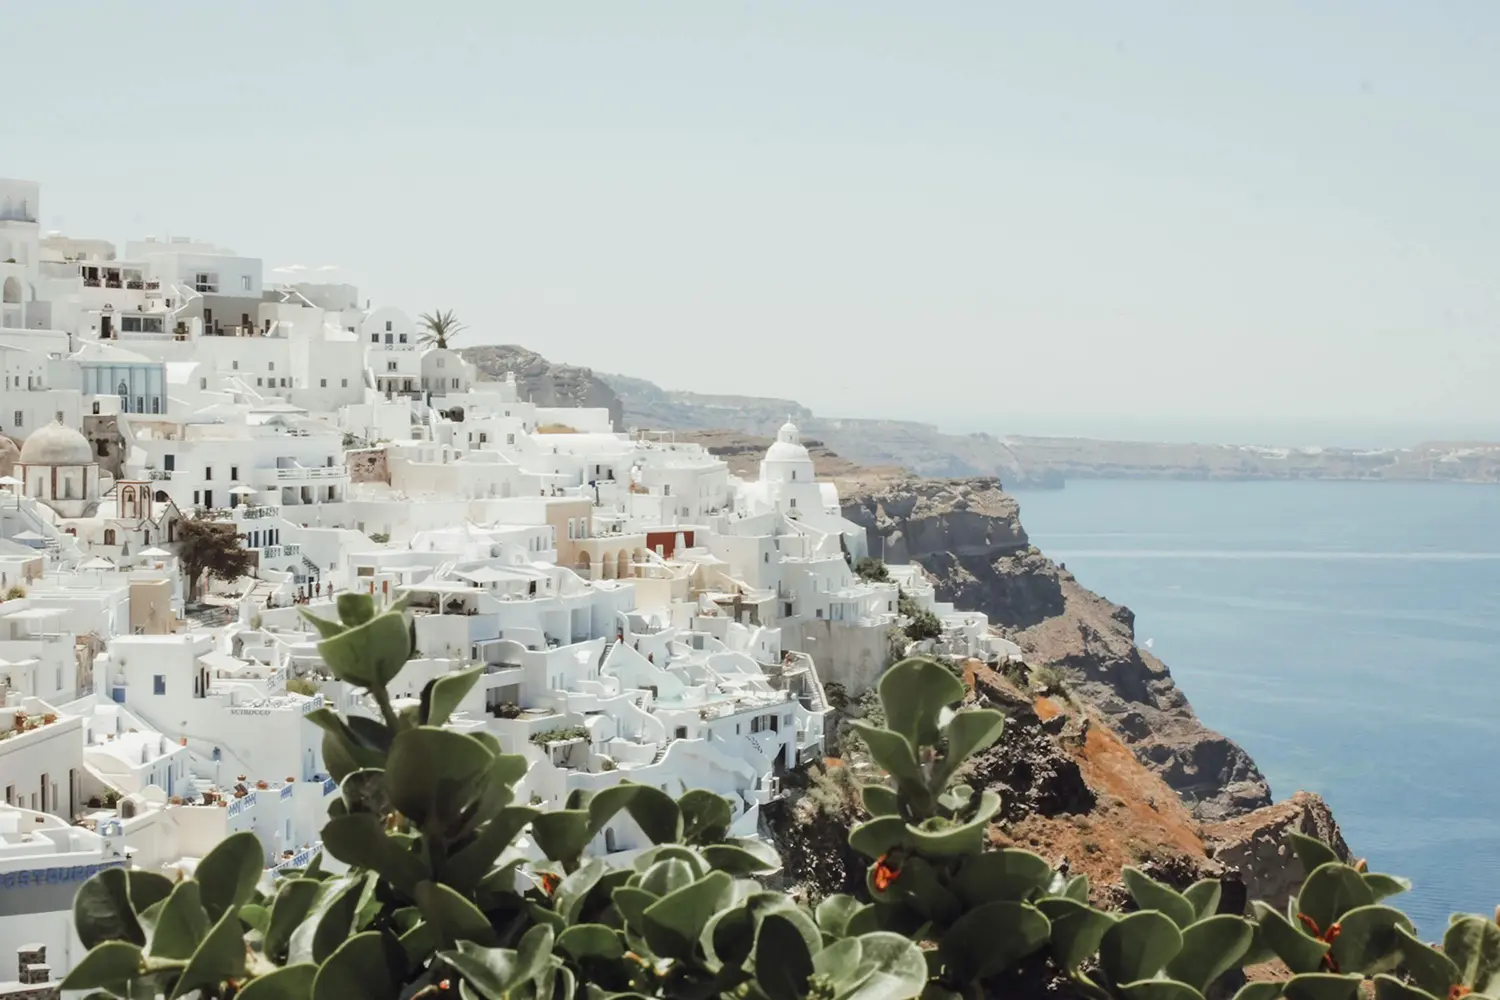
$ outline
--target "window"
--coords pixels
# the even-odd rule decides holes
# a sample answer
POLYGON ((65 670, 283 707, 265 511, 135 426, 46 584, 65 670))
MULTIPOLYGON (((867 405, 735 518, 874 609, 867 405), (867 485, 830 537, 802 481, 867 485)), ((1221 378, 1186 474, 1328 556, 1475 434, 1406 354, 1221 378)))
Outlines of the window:
POLYGON ((816 618, 821 619, 823 618, 823 609, 819 607, 816 611, 816 618))
POLYGON ((175 470, 175 454, 165 454, 163 457, 164 466, 165 470, 170 471, 175 470))
POLYGON ((204 490, 204 506, 211 508, 213 507, 213 494, 212 490, 204 490))
POLYGON ((253 291, 252 279, 251 275, 241 275, 241 287, 243 291, 253 291))
POLYGON ((442 357, 438 357, 436 361, 436 367, 441 368, 445 367, 445 359, 442 357))
POLYGON ((104 536, 103 543, 108 546, 112 546, 116 544, 116 533, 114 529, 106 529, 104 532, 104 536))
POLYGON ((514 433, 508 433, 506 437, 508 445, 514 445, 515 441, 515 437, 514 433))
POLYGON ((797 506, 797 502, 795 496, 789 500, 789 507, 795 509, 797 506))
POLYGON ((457 378, 453 378, 451 381, 451 388, 456 389, 460 388, 460 380, 457 378))
POLYGON ((320 388, 327 388, 327 379, 323 377, 320 381, 320 388))
POLYGON ((388 332, 392 331, 393 327, 392 321, 387 320, 385 323, 385 331, 388 332))
POLYGON ((207 388, 208 381, 206 377, 202 377, 204 378, 200 378, 200 390, 206 390, 207 388))
POLYGON ((272 362, 268 362, 268 371, 275 371, 275 366, 274 361, 270 361, 272 362))
POLYGON ((238 480, 239 476, 239 471, 237 465, 231 465, 231 480, 238 480))
POLYGON ((209 467, 205 467, 204 480, 207 481, 212 481, 212 466, 207 466, 209 467))
POLYGON ((23 416, 23 411, 19 410, 14 411, 14 424, 16 427, 20 427, 24 425, 23 416))
POLYGON ((403 333, 399 335, 399 343, 404 344, 408 342, 408 338, 407 334, 403 333))
POLYGON ((393 361, 387 361, 387 370, 392 372, 397 370, 397 362, 393 361))
POLYGON ((769 564, 769 551, 763 553, 763 563, 769 564))
POLYGON ((257 387, 263 387, 264 381, 262 377, 257 377, 256 381, 257 387))
POLYGON ((232 370, 239 370, 239 361, 235 359, 232 363, 232 370))
POLYGON ((284 376, 281 380, 281 387, 285 388, 289 386, 289 379, 284 376))
POLYGON ((158 675, 153 676, 153 693, 156 695, 166 695, 165 675, 158 675))
POLYGON ((792 470, 792 474, 791 478, 795 481, 797 477, 797 472, 796 470, 792 470))
POLYGON ((152 397, 152 414, 160 414, 160 397, 152 397))
POLYGON ((575 520, 570 518, 568 521, 568 536, 570 540, 575 538, 575 520))
POLYGON ((201 502, 201 494, 199 490, 195 490, 193 494, 193 501, 194 505, 199 505, 201 502))
POLYGON ((145 412, 144 403, 144 398, 138 396, 136 399, 136 407, 135 412, 143 413, 145 412))
POLYGON ((344 377, 341 381, 341 388, 348 388, 348 379, 344 377))
POLYGON ((378 333, 371 333, 371 342, 377 344, 379 343, 380 338, 378 333))

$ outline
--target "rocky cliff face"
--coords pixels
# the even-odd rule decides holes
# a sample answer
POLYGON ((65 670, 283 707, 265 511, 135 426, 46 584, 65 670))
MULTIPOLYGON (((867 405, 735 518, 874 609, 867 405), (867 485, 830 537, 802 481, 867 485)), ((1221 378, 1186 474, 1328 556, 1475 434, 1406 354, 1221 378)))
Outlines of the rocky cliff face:
POLYGON ((589 368, 551 362, 532 351, 517 345, 484 345, 460 349, 458 353, 476 366, 484 379, 503 381, 508 373, 514 373, 523 397, 538 406, 604 408, 609 410, 613 425, 618 431, 627 429, 623 418, 623 404, 610 386, 589 368))
POLYGON ((888 562, 917 562, 935 578, 938 597, 961 608, 982 611, 1024 649, 1029 662, 1062 670, 1074 691, 1107 718, 1122 740, 1204 819, 1220 819, 1270 804, 1269 787, 1249 756, 1233 742, 1202 725, 1163 663, 1135 644, 1133 613, 1086 590, 1068 573, 1031 546, 1020 521, 1018 505, 993 478, 955 480, 907 480, 844 497, 844 516, 866 527, 872 553, 884 552, 888 562))

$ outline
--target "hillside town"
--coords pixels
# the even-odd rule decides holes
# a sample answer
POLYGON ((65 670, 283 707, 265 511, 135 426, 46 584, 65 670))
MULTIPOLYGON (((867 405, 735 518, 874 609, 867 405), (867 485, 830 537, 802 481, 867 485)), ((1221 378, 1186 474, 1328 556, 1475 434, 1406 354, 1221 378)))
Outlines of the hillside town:
MULTIPOLYGON (((911 638, 902 628, 916 614, 936 623, 920 647, 936 654, 994 659, 1016 651, 982 616, 941 603, 918 566, 855 572, 870 555, 865 529, 845 519, 834 484, 819 481, 794 423, 783 425, 752 478, 739 478, 700 445, 614 425, 609 410, 534 406, 511 378, 485 382, 449 343, 462 327, 450 311, 415 316, 343 284, 268 281, 263 262, 204 240, 144 238, 124 245, 40 230, 38 183, 0 180, 0 772, 0 997, 54 985, 83 954, 69 913, 76 888, 100 869, 125 866, 186 874, 224 836, 253 830, 271 876, 309 864, 337 784, 325 771, 315 709, 374 715, 366 695, 325 670, 307 614, 335 619, 338 594, 369 593, 379 606, 407 602, 415 648, 400 681, 412 699, 432 677, 482 664, 483 677, 447 724, 488 733, 530 766, 517 791, 544 808, 627 779, 668 789, 707 788, 731 800, 736 835, 758 836, 763 806, 780 796, 784 774, 822 756, 832 714, 825 687, 865 691, 911 638)), ((648 843, 625 813, 600 832, 591 852, 624 862, 648 843)))

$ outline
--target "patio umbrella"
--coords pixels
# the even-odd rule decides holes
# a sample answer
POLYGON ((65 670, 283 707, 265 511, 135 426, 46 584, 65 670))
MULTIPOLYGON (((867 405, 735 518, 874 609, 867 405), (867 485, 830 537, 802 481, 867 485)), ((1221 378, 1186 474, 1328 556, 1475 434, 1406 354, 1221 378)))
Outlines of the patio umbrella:
POLYGON ((170 556, 172 554, 164 550, 153 546, 143 550, 137 555, 150 558, 161 558, 170 556))
POLYGON ((106 570, 115 568, 113 563, 106 559, 97 557, 87 560, 78 567, 81 570, 106 570))
POLYGON ((230 488, 227 492, 237 495, 252 495, 261 491, 250 487, 241 485, 230 488))
POLYGON ((0 477, 0 486, 11 486, 11 487, 23 485, 22 481, 12 476, 7 475, 7 476, 0 477))

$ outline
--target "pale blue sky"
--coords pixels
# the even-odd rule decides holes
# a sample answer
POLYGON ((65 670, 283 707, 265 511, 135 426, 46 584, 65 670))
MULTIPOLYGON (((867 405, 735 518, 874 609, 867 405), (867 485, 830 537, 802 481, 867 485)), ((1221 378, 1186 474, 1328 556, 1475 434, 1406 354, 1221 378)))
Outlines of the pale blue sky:
POLYGON ((558 359, 649 377, 668 387, 791 396, 828 415, 932 418, 957 429, 1309 440, 1500 434, 1500 203, 1500 5, 1487 0, 1303 2, 755 2, 288 2, 152 3, 20 3, 7 5, 0 173, 42 181, 44 226, 119 240, 150 233, 210 238, 277 266, 339 264, 376 304, 457 308, 476 342, 518 342, 558 359))

